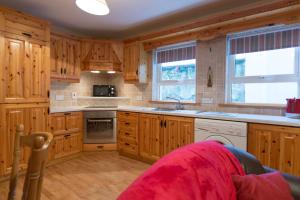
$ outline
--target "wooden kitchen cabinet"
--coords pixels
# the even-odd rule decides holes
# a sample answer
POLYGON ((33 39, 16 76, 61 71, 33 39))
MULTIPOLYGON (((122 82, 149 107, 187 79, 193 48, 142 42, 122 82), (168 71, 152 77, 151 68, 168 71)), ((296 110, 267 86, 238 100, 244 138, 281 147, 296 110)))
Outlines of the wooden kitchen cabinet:
POLYGON ((51 50, 51 60, 50 64, 51 72, 51 80, 56 80, 68 82, 79 82, 80 80, 80 41, 74 38, 69 37, 58 34, 52 33, 51 36, 51 40, 50 44, 51 50))
POLYGON ((82 112, 68 112, 66 113, 55 113, 50 115, 50 128, 51 132, 54 136, 53 143, 50 150, 49 160, 60 158, 71 155, 75 154, 82 151, 82 147, 83 143, 82 139, 83 117, 82 112))
POLYGON ((20 37, 16 38, 14 35, 3 33, 0 36, 0 70, 1 86, 0 93, 0 103, 21 103, 44 102, 49 102, 49 97, 50 78, 49 75, 49 47, 46 42, 36 41, 20 37))
POLYGON ((164 116, 164 135, 163 133, 164 139, 164 146, 163 155, 168 153, 176 149, 185 145, 190 144, 194 142, 194 118, 183 117, 171 116, 164 116))
POLYGON ((300 152, 300 128, 281 126, 270 125, 260 124, 249 124, 248 133, 248 151, 252 154, 256 156, 262 163, 262 164, 279 170, 283 172, 289 173, 295 175, 300 176, 300 162, 299 158, 300 152))
POLYGON ((147 81, 147 53, 144 51, 143 46, 141 43, 135 42, 136 43, 126 44, 124 46, 124 51, 123 49, 124 57, 123 56, 124 63, 123 76, 125 81, 134 82, 146 83, 147 81))
POLYGON ((163 116, 150 114, 140 114, 139 117, 139 154, 141 158, 147 161, 152 162, 156 161, 157 160, 162 156, 163 148, 163 116))
POLYGON ((117 115, 117 147, 120 154, 123 155, 135 158, 139 157, 138 156, 138 136, 139 120, 138 113, 130 112, 118 112, 117 115))
POLYGON ((194 118, 172 116, 151 114, 128 112, 118 112, 118 149, 121 154, 126 156, 129 155, 139 159, 150 163, 154 162, 166 154, 174 150, 187 144, 193 143, 194 139, 194 118))
MULTIPOLYGON (((14 138, 16 131, 16 124, 24 124, 24 133, 29 134, 32 132, 40 132, 49 131, 49 126, 48 111, 49 105, 46 103, 36 103, 34 104, 0 104, 0 109, 1 118, 0 125, 0 175, 5 175, 11 172, 11 168, 13 156, 14 138)), ((25 148, 22 150, 22 154, 20 162, 20 168, 24 170, 27 166, 27 162, 29 157, 29 149, 25 148)))

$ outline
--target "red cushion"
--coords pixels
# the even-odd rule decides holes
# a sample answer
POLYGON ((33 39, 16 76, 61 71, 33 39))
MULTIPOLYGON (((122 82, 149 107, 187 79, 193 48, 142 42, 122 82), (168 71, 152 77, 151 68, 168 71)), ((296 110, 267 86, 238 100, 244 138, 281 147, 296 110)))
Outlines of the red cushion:
POLYGON ((274 172, 258 175, 247 175, 245 176, 233 175, 232 178, 237 191, 237 199, 246 200, 264 200, 268 199, 277 200, 293 200, 293 197, 291 195, 291 191, 289 186, 282 176, 279 172, 274 172))

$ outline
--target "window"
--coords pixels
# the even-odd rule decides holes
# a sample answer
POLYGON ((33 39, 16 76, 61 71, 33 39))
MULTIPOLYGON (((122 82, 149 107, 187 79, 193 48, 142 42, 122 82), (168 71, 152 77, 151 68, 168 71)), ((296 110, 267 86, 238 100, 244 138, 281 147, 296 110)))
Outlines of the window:
POLYGON ((227 102, 238 103, 252 103, 275 104, 284 104, 287 98, 299 97, 299 87, 300 79, 299 75, 300 41, 300 26, 294 25, 295 26, 275 27, 267 29, 261 29, 244 33, 230 35, 228 38, 228 48, 229 52, 227 70, 227 102))
POLYGON ((169 101, 174 98, 182 101, 189 102, 195 102, 196 96, 196 86, 195 81, 196 73, 196 69, 195 48, 196 44, 194 43, 186 43, 173 46, 158 48, 154 53, 153 59, 154 64, 153 71, 153 100, 165 101, 169 101))

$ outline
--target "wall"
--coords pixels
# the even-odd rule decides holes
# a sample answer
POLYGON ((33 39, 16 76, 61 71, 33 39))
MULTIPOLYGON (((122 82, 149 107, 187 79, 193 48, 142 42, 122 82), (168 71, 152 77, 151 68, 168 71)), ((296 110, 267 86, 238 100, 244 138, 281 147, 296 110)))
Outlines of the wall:
MULTIPOLYGON (((185 108, 190 109, 194 109, 206 111, 217 111, 243 113, 258 114, 283 115, 285 111, 281 108, 255 108, 251 107, 247 108, 243 107, 226 107, 218 105, 224 103, 225 95, 226 56, 226 38, 220 38, 207 42, 198 42, 197 49, 197 87, 196 104, 191 104, 185 105, 185 108), (213 86, 209 88, 207 86, 207 75, 209 66, 211 66, 213 73, 213 86), (205 104, 201 103, 202 98, 213 98, 213 104, 205 104)), ((120 101, 122 102, 109 101, 101 102, 101 104, 109 105, 113 104, 126 105, 149 106, 154 107, 175 107, 175 104, 169 104, 151 103, 152 91, 152 78, 151 74, 152 70, 150 65, 149 67, 148 84, 132 84, 124 83, 124 81, 121 74, 108 75, 94 74, 87 72, 83 72, 81 75, 80 83, 74 83, 70 84, 66 83, 51 83, 51 105, 56 106, 61 106, 76 105, 89 102, 80 102, 71 99, 71 92, 76 91, 79 96, 92 96, 92 84, 112 84, 117 86, 119 96, 125 96, 130 98, 130 101, 120 101), (55 101, 55 94, 65 94, 65 101, 61 102, 59 101, 55 101)))

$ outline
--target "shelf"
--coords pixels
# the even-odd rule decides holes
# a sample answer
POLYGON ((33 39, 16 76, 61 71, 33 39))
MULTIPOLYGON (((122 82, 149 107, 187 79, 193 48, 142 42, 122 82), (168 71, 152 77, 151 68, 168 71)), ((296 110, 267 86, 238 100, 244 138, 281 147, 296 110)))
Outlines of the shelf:
POLYGON ((77 99, 81 99, 94 100, 128 100, 131 98, 127 97, 99 97, 83 96, 78 96, 77 99))

